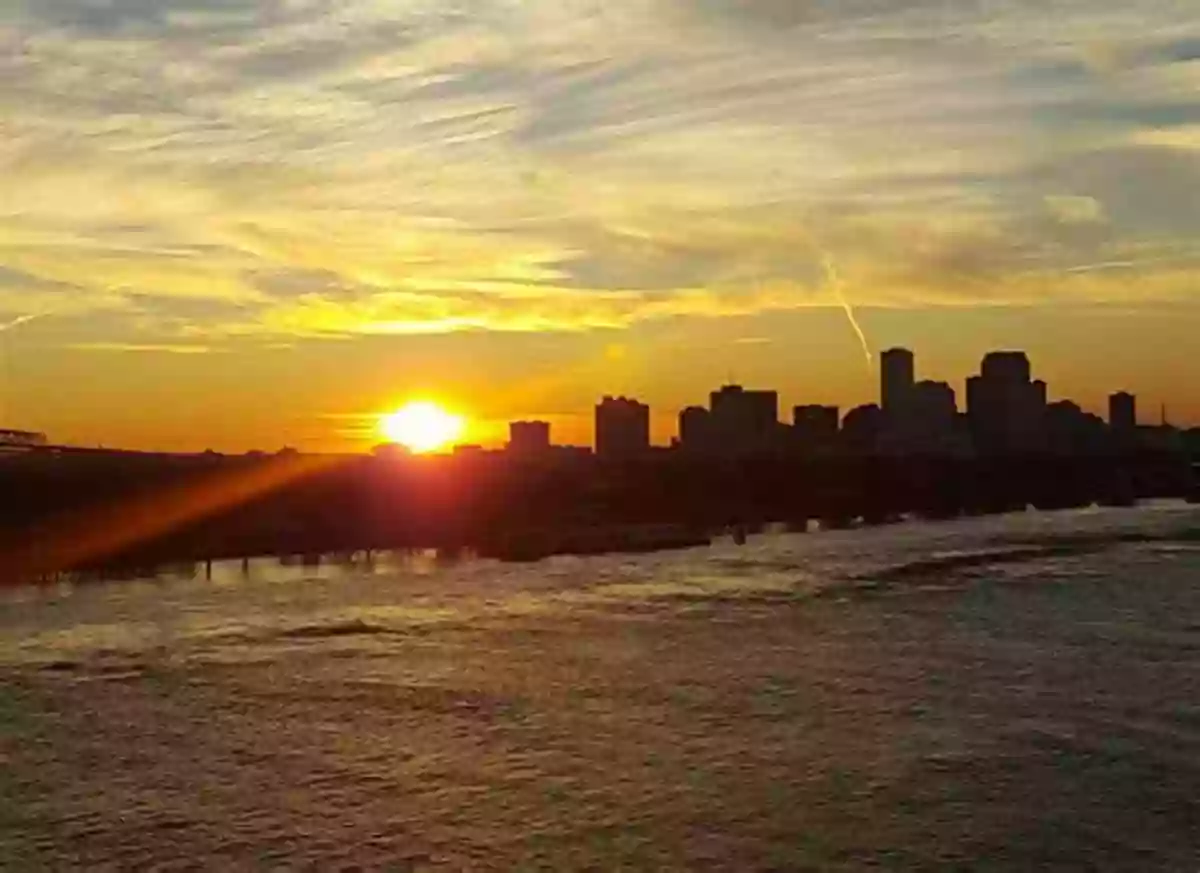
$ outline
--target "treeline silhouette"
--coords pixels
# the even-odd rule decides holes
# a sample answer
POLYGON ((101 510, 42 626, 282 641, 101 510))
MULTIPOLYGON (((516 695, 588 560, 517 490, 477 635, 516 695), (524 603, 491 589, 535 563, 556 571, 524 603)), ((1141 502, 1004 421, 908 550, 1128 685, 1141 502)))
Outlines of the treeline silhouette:
POLYGON ((42 578, 66 571, 123 567, 151 567, 174 562, 412 548, 467 549, 505 557, 506 544, 534 530, 548 534, 616 526, 670 524, 700 530, 778 522, 802 529, 814 518, 827 527, 886 522, 907 514, 938 518, 1036 508, 1055 509, 1100 503, 1129 504, 1141 498, 1195 495, 1192 470, 1183 455, 1150 452, 1102 457, 1007 457, 967 459, 771 456, 717 460, 664 451, 620 462, 588 456, 519 457, 505 452, 426 457, 401 455, 323 456, 290 453, 270 456, 162 455, 112 452, 32 453, 0 458, 0 580, 42 578))

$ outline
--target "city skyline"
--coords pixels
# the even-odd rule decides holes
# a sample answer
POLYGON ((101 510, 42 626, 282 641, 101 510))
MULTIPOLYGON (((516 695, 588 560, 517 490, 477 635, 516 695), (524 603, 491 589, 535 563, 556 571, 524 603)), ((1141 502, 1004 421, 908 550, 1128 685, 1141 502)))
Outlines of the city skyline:
MULTIPOLYGON (((510 421, 504 450, 529 458, 556 449, 593 449, 597 455, 620 459, 667 447, 709 456, 790 453, 824 454, 832 451, 892 455, 972 456, 992 454, 1121 452, 1151 447, 1164 448, 1162 438, 1173 435, 1189 443, 1200 436, 1200 428, 1170 421, 1164 404, 1153 422, 1143 413, 1138 396, 1123 389, 1109 392, 1102 410, 1091 411, 1069 397, 1055 396, 1024 350, 993 350, 982 355, 977 373, 964 377, 962 393, 949 382, 925 378, 914 350, 895 346, 878 355, 878 398, 850 408, 811 402, 796 403, 787 415, 778 390, 768 387, 750 388, 730 381, 709 392, 707 405, 695 402, 679 410, 669 444, 655 441, 651 431, 652 408, 636 397, 607 394, 594 406, 590 447, 557 440, 551 420, 510 421)), ((482 444, 460 444, 459 448, 480 449, 482 444)))
MULTIPOLYGON (((981 406, 974 387, 991 366, 995 372, 1015 372, 1036 394, 1037 415, 1067 407, 1110 424, 1119 420, 1124 428, 1168 424, 1180 430, 1200 430, 1193 422, 1168 417, 1168 407, 1161 403, 1153 410, 1138 394, 1123 387, 1100 388, 1103 397, 1082 402, 1058 392, 1036 372, 1036 364, 1024 350, 1004 349, 986 351, 978 363, 979 373, 968 373, 957 379, 936 379, 926 372, 917 351, 899 345, 873 354, 875 395, 851 405, 818 401, 826 392, 792 396, 771 386, 745 387, 732 374, 707 393, 708 406, 695 399, 677 408, 656 406, 637 396, 607 393, 584 412, 571 416, 535 416, 488 423, 487 430, 457 412, 443 413, 440 404, 423 396, 409 399, 399 413, 390 408, 361 417, 367 421, 354 446, 360 452, 382 444, 406 442, 394 424, 414 407, 419 413, 454 414, 453 431, 424 448, 447 450, 454 447, 507 448, 528 454, 553 446, 599 449, 597 417, 603 406, 621 407, 619 415, 631 408, 646 447, 672 447, 686 441, 689 414, 693 431, 705 425, 690 414, 719 411, 724 401, 748 401, 746 411, 757 423, 751 427, 767 435, 775 425, 790 427, 801 420, 822 429, 829 414, 834 414, 835 430, 842 430, 849 415, 876 410, 897 421, 908 407, 937 419, 939 411, 962 424, 970 420, 972 408, 981 406), (489 438, 477 439, 484 432, 489 438)), ((11 434, 14 445, 27 438, 46 438, 44 430, 13 428, 3 433, 11 434)), ((285 446, 261 444, 232 451, 262 451, 285 446)), ((146 448, 111 444, 105 448, 146 448)), ((50 443, 71 444, 69 440, 54 439, 50 443)), ((1011 418, 1011 410, 999 417, 1011 418)))
MULTIPOLYGON (((781 413, 779 391, 768 387, 750 388, 732 382, 710 392, 708 405, 692 404, 679 411, 670 447, 709 456, 748 455, 783 451, 816 454, 848 450, 865 454, 959 456, 1002 454, 1126 451, 1138 447, 1142 435, 1164 426, 1177 433, 1162 407, 1159 422, 1149 422, 1139 415, 1138 396, 1122 389, 1110 392, 1102 415, 1089 411, 1070 398, 1052 396, 1047 381, 1038 378, 1032 361, 1024 350, 992 350, 983 355, 976 374, 965 376, 962 395, 948 382, 923 378, 915 351, 895 346, 878 356, 879 391, 876 400, 847 409, 810 402, 793 405, 790 419, 781 413)), ((629 457, 656 447, 647 427, 651 409, 636 398, 605 396, 594 410, 595 450, 600 456, 629 457)), ((509 449, 523 449, 518 432, 537 426, 542 451, 552 446, 550 422, 514 422, 509 449)))
POLYGON ((651 406, 654 441, 671 436, 675 410, 725 381, 779 386, 783 406, 804 402, 852 407, 875 397, 877 351, 898 345, 920 349, 925 377, 955 386, 986 348, 1026 348, 1054 392, 1101 413, 1109 390, 1123 387, 1181 423, 1200 424, 1200 357, 1190 353, 1200 310, 1200 99, 1200 25, 1187 7, 1148 0, 1017 0, 999 5, 876 0, 815 4, 762 0, 513 3, 506 0, 270 0, 19 0, 0 9, 0 108, 0 427, 43 430, 66 442, 183 451, 291 446, 314 451, 360 450, 373 443, 376 417, 420 396, 454 407, 469 419, 466 441, 503 444, 508 420, 550 419, 566 441, 589 442, 591 407, 604 392, 640 397, 651 406))

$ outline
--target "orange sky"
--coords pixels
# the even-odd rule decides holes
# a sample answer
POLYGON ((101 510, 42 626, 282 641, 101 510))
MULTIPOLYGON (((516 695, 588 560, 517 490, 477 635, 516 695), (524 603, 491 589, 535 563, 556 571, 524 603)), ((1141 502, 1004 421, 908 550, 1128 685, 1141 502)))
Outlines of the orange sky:
POLYGON ((656 438, 669 440, 676 412, 728 378, 781 390, 784 403, 874 401, 876 382, 844 307, 856 313, 871 352, 897 344, 915 348, 923 376, 961 383, 990 348, 1026 348, 1054 397, 1072 396, 1096 411, 1117 387, 1138 392, 1147 421, 1166 403, 1174 421, 1200 424, 1200 291, 1200 24, 1188 8, 1155 0, 1016 0, 1000 5, 868 0, 816 5, 780 0, 631 0, 516 4, 499 0, 223 0, 21 0, 0 10, 0 426, 46 429, 58 441, 163 449, 368 448, 374 415, 419 394, 456 405, 473 420, 472 440, 499 441, 509 418, 548 417, 560 442, 588 442, 591 406, 602 393, 634 393, 654 407, 656 438))

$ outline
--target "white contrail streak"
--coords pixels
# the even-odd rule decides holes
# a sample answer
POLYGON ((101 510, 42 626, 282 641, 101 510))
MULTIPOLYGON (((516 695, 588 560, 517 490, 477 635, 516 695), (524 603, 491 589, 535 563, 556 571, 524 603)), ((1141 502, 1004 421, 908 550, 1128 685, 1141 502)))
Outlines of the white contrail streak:
POLYGON ((844 285, 831 256, 827 253, 822 253, 822 261, 828 284, 844 311, 861 344, 865 357, 868 370, 873 372, 873 357, 868 340, 857 318, 854 308, 845 293, 844 285))
POLYGON ((45 314, 27 314, 19 316, 12 320, 6 323, 0 324, 0 332, 9 331, 34 320, 41 318, 45 314))

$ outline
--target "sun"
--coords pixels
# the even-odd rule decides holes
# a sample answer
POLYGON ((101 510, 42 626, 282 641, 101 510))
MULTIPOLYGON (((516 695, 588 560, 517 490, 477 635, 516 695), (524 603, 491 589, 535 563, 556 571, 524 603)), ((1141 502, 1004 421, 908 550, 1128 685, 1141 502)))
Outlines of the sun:
POLYGON ((465 425, 463 418, 448 411, 437 404, 429 401, 412 401, 392 413, 383 416, 380 421, 380 430, 389 441, 402 445, 416 453, 431 453, 448 447, 462 435, 465 425))

